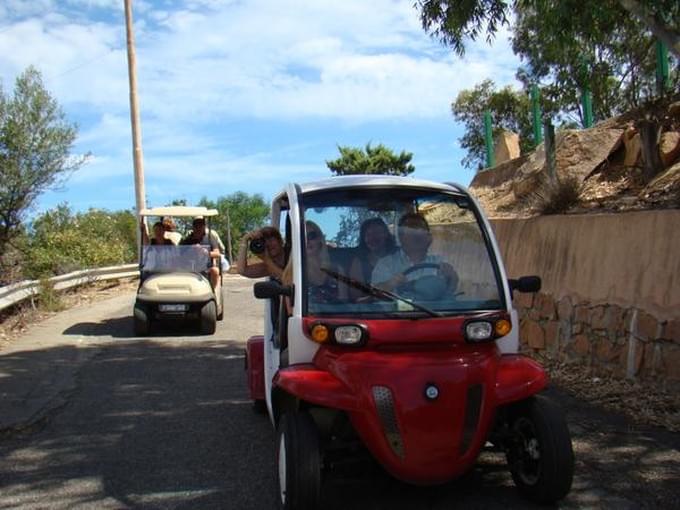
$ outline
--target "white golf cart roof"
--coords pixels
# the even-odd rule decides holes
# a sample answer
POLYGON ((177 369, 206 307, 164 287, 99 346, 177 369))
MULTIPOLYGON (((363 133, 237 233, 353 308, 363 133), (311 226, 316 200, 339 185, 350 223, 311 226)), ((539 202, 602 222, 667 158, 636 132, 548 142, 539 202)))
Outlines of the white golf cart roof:
POLYGON ((209 217, 216 216, 220 213, 215 209, 209 209, 205 207, 179 206, 169 206, 165 207, 146 208, 140 211, 140 216, 162 216, 185 217, 209 217))
POLYGON ((367 186, 384 187, 418 187, 450 191, 453 187, 456 191, 464 192, 464 188, 460 185, 449 183, 439 183, 407 177, 379 175, 353 175, 351 176, 335 176, 327 179, 299 184, 301 192, 304 193, 335 188, 342 188, 367 186))

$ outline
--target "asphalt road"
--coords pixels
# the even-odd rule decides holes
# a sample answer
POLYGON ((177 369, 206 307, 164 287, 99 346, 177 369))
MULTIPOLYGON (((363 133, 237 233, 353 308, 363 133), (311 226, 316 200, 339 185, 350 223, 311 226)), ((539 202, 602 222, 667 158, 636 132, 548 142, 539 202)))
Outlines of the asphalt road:
MULTIPOLYGON (((63 314, 35 329, 9 352, 0 352, 0 393, 7 404, 3 409, 5 422, 23 411, 30 423, 0 428, 0 508, 192 508, 267 509, 276 507, 274 432, 267 418, 254 414, 247 398, 243 353, 245 339, 261 330, 261 304, 252 298, 250 281, 231 277, 227 282, 225 319, 214 336, 194 336, 189 328, 169 327, 147 339, 134 338, 130 316, 133 297, 131 293, 63 314), (21 404, 30 401, 33 409, 21 404)), ((577 461, 573 492, 556 508, 680 508, 680 435, 636 428, 620 417, 583 404, 556 388, 548 393, 567 410, 577 461)), ((324 509, 429 509, 476 508, 505 509, 534 508, 518 496, 499 454, 483 452, 477 467, 462 479, 435 488, 410 487, 392 479, 376 466, 329 479, 324 486, 324 509)))

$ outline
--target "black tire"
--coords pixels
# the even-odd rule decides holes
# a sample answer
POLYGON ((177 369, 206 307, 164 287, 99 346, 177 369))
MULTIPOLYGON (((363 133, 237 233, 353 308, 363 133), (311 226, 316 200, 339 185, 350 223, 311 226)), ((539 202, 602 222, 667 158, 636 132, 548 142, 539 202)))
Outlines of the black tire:
POLYGON ((277 454, 279 498, 280 507, 284 510, 314 510, 319 507, 321 483, 321 464, 318 433, 317 428, 311 416, 307 413, 287 413, 282 416, 279 422, 277 440, 277 454))
POLYGON ((143 308, 139 306, 135 306, 133 312, 133 327, 135 336, 148 336, 150 332, 150 320, 147 313, 143 308))
POLYGON ((216 306, 214 301, 210 301, 204 305, 201 309, 200 316, 200 324, 202 334, 210 335, 214 334, 216 329, 216 306))
POLYGON ((514 436, 507 449, 507 458, 513 481, 523 496, 532 501, 542 504, 553 503, 565 497, 572 485, 574 466, 574 457, 570 435, 564 415, 560 409, 543 396, 536 396, 517 404, 511 409, 509 426, 514 436))
POLYGON ((255 414, 262 415, 267 414, 268 410, 267 409, 266 401, 262 399, 257 399, 252 401, 254 402, 253 403, 252 408, 255 414))

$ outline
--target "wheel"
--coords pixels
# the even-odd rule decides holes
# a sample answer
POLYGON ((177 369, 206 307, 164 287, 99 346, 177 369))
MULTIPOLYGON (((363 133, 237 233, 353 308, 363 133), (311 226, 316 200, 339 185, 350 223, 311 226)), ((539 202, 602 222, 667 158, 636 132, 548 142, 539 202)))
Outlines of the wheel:
POLYGON ((519 404, 510 413, 510 428, 513 438, 507 448, 507 458, 513 481, 520 491, 527 499, 543 504, 553 503, 563 498, 569 492, 572 483, 574 467, 574 455, 569 431, 562 411, 543 396, 535 396, 519 404))
POLYGON ((434 263, 420 263, 412 266, 403 271, 404 276, 423 269, 431 269, 435 270, 435 274, 425 275, 415 279, 404 282, 396 289, 399 294, 403 296, 419 300, 440 300, 447 292, 454 291, 457 286, 457 275, 455 281, 451 281, 444 271, 444 264, 434 263))
POLYGON ((150 331, 150 321, 147 312, 142 308, 138 306, 135 306, 133 312, 133 322, 134 332, 135 336, 148 336, 150 331))
POLYGON ((253 411, 257 414, 262 415, 266 414, 268 410, 267 409, 266 401, 263 399, 255 399, 257 400, 253 400, 253 404, 252 407, 253 411))
POLYGON ((220 305, 221 305, 216 317, 218 321, 222 321, 224 316, 224 299, 223 295, 221 296, 220 305))
POLYGON ((200 322, 201 332, 204 334, 214 334, 216 327, 216 307, 214 301, 211 301, 203 305, 200 312, 200 322))
POLYGON ((317 428, 311 416, 307 413, 285 413, 279 422, 278 431, 277 452, 280 507, 285 510, 313 510, 319 507, 321 480, 321 466, 318 433, 317 428))

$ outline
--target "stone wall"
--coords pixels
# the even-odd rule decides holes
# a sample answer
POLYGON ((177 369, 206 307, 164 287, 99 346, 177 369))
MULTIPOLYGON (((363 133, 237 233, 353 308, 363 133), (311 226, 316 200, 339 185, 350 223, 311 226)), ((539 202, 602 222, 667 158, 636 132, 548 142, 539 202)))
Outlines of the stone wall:
POLYGON ((587 365, 596 373, 632 378, 655 379, 663 384, 680 387, 680 210, 665 210, 603 215, 573 216, 548 216, 526 219, 492 221, 509 277, 537 274, 543 278, 543 291, 535 295, 516 293, 514 302, 520 317, 520 337, 525 349, 553 359, 587 365))

